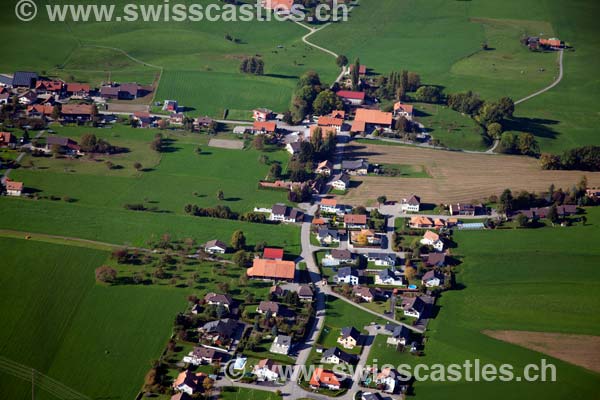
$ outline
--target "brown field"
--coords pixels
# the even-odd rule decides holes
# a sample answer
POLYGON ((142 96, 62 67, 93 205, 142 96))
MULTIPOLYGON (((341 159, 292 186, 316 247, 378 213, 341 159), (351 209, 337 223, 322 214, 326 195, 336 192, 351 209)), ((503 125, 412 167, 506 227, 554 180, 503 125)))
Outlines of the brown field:
POLYGON ((217 139, 210 139, 209 143, 207 144, 211 147, 214 147, 228 149, 238 149, 240 150, 244 148, 244 142, 239 140, 217 139))
POLYGON ((600 336, 534 332, 524 331, 494 331, 486 330, 481 332, 493 338, 524 347, 588 369, 600 373, 600 336))
POLYGON ((504 189, 509 188, 515 192, 525 190, 538 192, 547 190, 551 184, 566 189, 570 188, 578 182, 584 174, 587 178, 590 186, 600 187, 600 172, 564 171, 547 171, 541 170, 536 159, 528 157, 501 155, 475 154, 402 146, 377 145, 357 143, 346 146, 344 159, 357 158, 367 158, 370 163, 415 165, 424 166, 431 178, 359 177, 352 177, 354 187, 342 198, 350 204, 366 204, 381 195, 386 195, 389 200, 400 200, 409 196, 413 193, 419 195, 423 202, 437 204, 481 200, 492 195, 500 195, 504 189))

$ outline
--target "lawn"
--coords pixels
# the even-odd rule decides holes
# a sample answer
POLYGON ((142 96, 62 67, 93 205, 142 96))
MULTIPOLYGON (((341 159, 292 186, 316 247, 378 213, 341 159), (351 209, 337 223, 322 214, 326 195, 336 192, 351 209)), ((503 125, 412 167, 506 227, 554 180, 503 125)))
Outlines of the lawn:
MULTIPOLYGON (((0 332, 0 355, 33 368, 88 396, 95 398, 134 398, 143 383, 143 378, 150 366, 149 361, 159 356, 170 334, 173 316, 185 306, 184 296, 167 289, 143 287, 107 287, 95 285, 94 269, 106 260, 107 253, 89 249, 13 239, 0 238, 0 247, 4 261, 0 275, 0 289, 4 295, 0 298, 3 322, 0 332)), ((2 372, 0 376, 0 390, 6 398, 26 398, 30 396, 30 383, 15 378, 2 372)), ((38 389, 35 397, 40 399, 54 399, 47 393, 38 389)))
POLYGON ((418 360, 412 357, 397 359, 412 364, 417 362, 450 364, 478 358, 483 363, 511 363, 519 370, 526 364, 539 363, 542 357, 557 365, 557 383, 492 382, 470 383, 465 382, 447 383, 420 382, 414 386, 420 399, 435 399, 450 391, 455 397, 501 399, 508 397, 521 399, 534 398, 557 399, 570 398, 585 399, 594 397, 600 387, 600 379, 597 374, 538 353, 489 338, 480 332, 485 329, 501 329, 600 335, 600 320, 588 312, 600 306, 597 294, 600 289, 599 271, 595 266, 600 264, 600 252, 596 243, 600 235, 600 209, 588 209, 588 225, 565 228, 546 228, 526 230, 460 231, 453 234, 458 246, 452 253, 464 261, 456 278, 460 289, 444 293, 438 304, 439 313, 429 326, 425 351, 426 357, 418 360))
POLYGON ((281 397, 272 392, 257 390, 242 388, 237 388, 231 387, 224 390, 219 398, 221 400, 280 400, 281 397))

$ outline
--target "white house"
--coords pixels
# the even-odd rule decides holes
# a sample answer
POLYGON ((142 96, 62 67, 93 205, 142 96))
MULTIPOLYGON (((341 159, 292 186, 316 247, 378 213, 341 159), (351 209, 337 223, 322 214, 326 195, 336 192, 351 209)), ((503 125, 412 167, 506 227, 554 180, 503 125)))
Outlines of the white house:
POLYGON ((426 305, 424 301, 419 297, 406 297, 402 299, 401 306, 403 310, 404 315, 416 318, 421 318, 425 310, 426 305))
POLYGON ((378 374, 377 374, 375 382, 379 385, 383 385, 385 387, 384 392, 389 393, 394 393, 395 388, 396 384, 396 378, 394 372, 389 368, 385 368, 378 374))
POLYGON ((348 189, 350 181, 350 177, 346 174, 341 174, 333 177, 331 182, 331 186, 336 190, 344 191, 348 189))
POLYGON ((443 284, 444 280, 444 276, 441 272, 434 270, 430 270, 423 275, 422 279, 422 283, 427 287, 437 287, 443 284))
POLYGON ((329 213, 333 214, 337 212, 338 208, 337 200, 334 198, 322 198, 320 202, 320 211, 323 213, 329 213))
POLYGON ((335 243, 339 243, 340 241, 340 236, 338 231, 334 229, 324 228, 322 228, 318 230, 317 237, 320 243, 330 244, 335 243))
POLYGON ((270 220, 283 222, 290 223, 302 222, 304 217, 304 213, 297 209, 287 206, 283 204, 275 204, 271 210, 270 220))
POLYGON ((233 299, 227 294, 219 294, 211 292, 205 295, 204 299, 207 304, 213 306, 223 306, 228 310, 233 303, 233 299))
POLYGON ((273 111, 265 108, 259 108, 253 110, 253 119, 256 121, 266 121, 272 118, 273 116, 273 111))
POLYGON ((336 266, 346 264, 354 264, 356 260, 355 259, 353 253, 348 250, 333 249, 325 255, 321 261, 323 266, 336 266))
POLYGON ((404 212, 419 212, 420 210, 420 197, 416 196, 417 195, 412 195, 411 197, 407 199, 403 199, 401 205, 401 210, 404 212))
POLYGON ((292 340, 290 336, 282 335, 278 335, 273 342, 270 349, 270 352, 278 354, 288 355, 290 350, 292 340))
POLYGON ((440 238, 438 234, 432 231, 427 231, 424 235, 422 239, 420 241, 421 244, 429 246, 432 246, 435 250, 439 252, 443 251, 444 245, 443 241, 440 238))
POLYGON ((213 254, 222 254, 226 253, 227 248, 226 244, 218 240, 212 240, 206 243, 204 248, 206 253, 213 254))
POLYGON ((318 164, 318 165, 315 171, 318 174, 329 176, 333 170, 333 165, 329 160, 325 160, 318 164))
POLYGON ((346 283, 352 285, 358 285, 359 281, 359 276, 356 270, 350 267, 344 267, 339 269, 337 273, 333 278, 334 282, 339 284, 342 283, 346 283))
POLYGON ((332 347, 325 351, 320 361, 325 364, 336 364, 336 365, 341 363, 350 364, 354 363, 356 358, 352 355, 348 354, 337 347, 332 347))
POLYGON ((412 120, 413 116, 414 109, 413 105, 404 104, 400 102, 396 102, 394 105, 394 116, 397 117, 403 117, 407 119, 408 120, 412 120))
POLYGON ((301 148, 301 142, 297 141, 295 142, 293 142, 286 144, 286 150, 292 155, 298 154, 300 152, 301 148))
POLYGON ((280 366, 273 361, 269 359, 263 359, 254 367, 253 374, 257 376, 258 381, 266 381, 273 382, 278 380, 280 375, 280 366))
POLYGON ((16 197, 21 196, 24 187, 23 182, 18 182, 6 179, 6 194, 9 196, 14 196, 16 197))
POLYGON ((396 253, 375 253, 371 252, 366 255, 368 262, 373 262, 377 266, 384 266, 393 267, 396 263, 396 253))
POLYGON ((405 345, 409 342, 410 338, 410 330, 404 325, 396 325, 390 323, 385 326, 385 330, 391 333, 389 337, 387 338, 386 343, 390 345, 396 346, 401 345, 405 345))
POLYGON ((401 286, 404 284, 402 276, 396 274, 396 271, 387 268, 380 271, 375 277, 375 284, 380 285, 401 286))

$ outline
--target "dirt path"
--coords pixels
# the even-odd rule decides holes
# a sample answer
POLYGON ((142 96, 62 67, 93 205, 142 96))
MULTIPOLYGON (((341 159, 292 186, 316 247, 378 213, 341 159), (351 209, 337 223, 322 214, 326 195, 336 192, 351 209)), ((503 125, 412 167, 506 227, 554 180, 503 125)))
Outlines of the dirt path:
POLYGON ((514 102, 515 105, 517 105, 539 95, 544 93, 559 84, 563 77, 563 57, 564 51, 561 49, 559 52, 559 75, 553 83, 546 87, 534 93, 514 102))

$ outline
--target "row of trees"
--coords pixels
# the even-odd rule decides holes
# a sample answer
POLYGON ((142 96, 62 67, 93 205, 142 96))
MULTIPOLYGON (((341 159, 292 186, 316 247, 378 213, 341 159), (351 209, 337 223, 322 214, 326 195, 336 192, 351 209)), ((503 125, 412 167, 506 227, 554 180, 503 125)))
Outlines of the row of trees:
POLYGON ((600 171, 600 146, 595 146, 591 145, 576 148, 566 151, 561 155, 556 155, 544 153, 540 158, 540 163, 542 168, 548 170, 575 170, 596 171, 600 171))
POLYGON ((256 56, 250 56, 252 57, 247 57, 242 60, 240 64, 240 72, 258 75, 264 75, 264 61, 260 58, 256 56))
POLYGON ((98 139, 95 134, 84 134, 81 138, 79 144, 83 152, 88 153, 96 153, 113 154, 125 151, 126 149, 111 145, 111 144, 102 138, 98 139))

